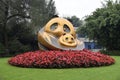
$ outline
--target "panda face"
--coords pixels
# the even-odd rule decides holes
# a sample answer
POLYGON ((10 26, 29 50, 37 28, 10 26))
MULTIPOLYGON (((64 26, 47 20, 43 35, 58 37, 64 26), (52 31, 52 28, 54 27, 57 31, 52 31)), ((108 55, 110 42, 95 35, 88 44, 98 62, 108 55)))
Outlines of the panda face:
MULTIPOLYGON (((54 18, 52 19, 39 31, 38 36, 38 41, 39 45, 43 45, 41 46, 46 48, 44 49, 56 49, 63 50, 67 50, 71 49, 72 50, 77 50, 82 46, 78 46, 81 44, 79 44, 79 40, 77 40, 75 31, 73 26, 68 20, 61 18, 54 18)), ((82 48, 83 50, 83 47, 82 48)))
POLYGON ((74 36, 75 38, 76 36, 73 26, 68 20, 61 18, 54 18, 48 22, 45 26, 45 32, 51 33, 52 34, 58 37, 62 36, 64 34, 68 33, 74 36))

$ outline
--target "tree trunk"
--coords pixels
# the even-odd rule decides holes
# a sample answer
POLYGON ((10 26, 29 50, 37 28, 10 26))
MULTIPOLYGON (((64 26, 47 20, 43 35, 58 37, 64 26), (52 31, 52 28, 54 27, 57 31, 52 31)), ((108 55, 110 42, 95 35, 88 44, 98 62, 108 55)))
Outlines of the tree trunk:
POLYGON ((5 55, 8 56, 9 54, 8 39, 8 34, 7 27, 7 23, 8 19, 7 21, 8 13, 8 9, 9 9, 7 5, 5 8, 5 17, 3 27, 3 36, 5 48, 5 55))
POLYGON ((8 56, 9 55, 9 51, 8 42, 8 38, 6 26, 8 25, 6 25, 7 21, 5 21, 3 27, 3 33, 4 39, 5 51, 5 55, 8 56))

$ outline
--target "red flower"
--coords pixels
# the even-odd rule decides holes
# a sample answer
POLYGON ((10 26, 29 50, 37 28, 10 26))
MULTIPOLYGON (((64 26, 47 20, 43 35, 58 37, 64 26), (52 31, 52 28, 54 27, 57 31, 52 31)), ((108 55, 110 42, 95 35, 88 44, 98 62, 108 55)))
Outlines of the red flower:
POLYGON ((93 52, 89 50, 85 49, 84 50, 76 51, 68 50, 70 51, 54 51, 56 50, 50 51, 41 51, 27 52, 16 56, 11 58, 8 62, 10 64, 15 66, 26 67, 48 68, 61 68, 76 67, 88 67, 101 66, 105 66, 110 65, 115 63, 115 60, 111 57, 107 55, 102 54, 99 52, 93 52))

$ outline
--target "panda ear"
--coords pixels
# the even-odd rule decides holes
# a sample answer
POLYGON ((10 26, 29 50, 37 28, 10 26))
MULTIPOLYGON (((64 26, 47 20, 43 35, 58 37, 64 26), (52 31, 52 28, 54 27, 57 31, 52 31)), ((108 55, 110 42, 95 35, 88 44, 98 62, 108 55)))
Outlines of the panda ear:
POLYGON ((72 23, 73 22, 72 19, 66 19, 72 23))
POLYGON ((60 17, 58 15, 53 15, 52 18, 60 17))

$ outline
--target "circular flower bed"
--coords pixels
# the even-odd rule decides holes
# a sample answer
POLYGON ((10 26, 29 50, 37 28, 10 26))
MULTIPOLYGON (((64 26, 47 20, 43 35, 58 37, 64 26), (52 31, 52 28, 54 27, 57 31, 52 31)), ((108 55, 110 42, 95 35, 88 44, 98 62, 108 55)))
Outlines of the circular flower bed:
POLYGON ((75 51, 70 50, 68 51, 40 51, 28 52, 21 54, 20 54, 16 56, 11 58, 8 62, 10 64, 16 66, 23 67, 27 67, 42 68, 66 68, 81 67, 90 67, 105 66, 110 65, 115 63, 115 60, 109 56, 107 55, 102 54, 99 52, 93 52, 89 50, 83 49, 85 50, 75 51))

